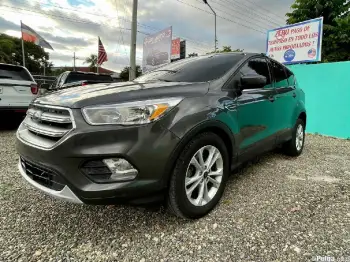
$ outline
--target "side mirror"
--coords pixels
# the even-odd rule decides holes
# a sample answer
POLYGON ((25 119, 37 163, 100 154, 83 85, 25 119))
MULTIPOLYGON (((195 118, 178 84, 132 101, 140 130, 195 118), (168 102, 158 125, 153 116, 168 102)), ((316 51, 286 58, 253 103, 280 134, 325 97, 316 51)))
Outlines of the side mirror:
POLYGON ((253 74, 255 75, 246 75, 241 77, 241 86, 242 90, 246 89, 250 89, 261 88, 265 86, 267 82, 267 78, 261 75, 257 75, 253 74))

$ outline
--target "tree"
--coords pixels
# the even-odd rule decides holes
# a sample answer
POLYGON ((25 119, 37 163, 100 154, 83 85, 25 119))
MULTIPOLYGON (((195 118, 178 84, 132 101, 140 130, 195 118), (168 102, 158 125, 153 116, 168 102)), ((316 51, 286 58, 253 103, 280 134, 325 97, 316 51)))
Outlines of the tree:
MULTIPOLYGON (((120 74, 120 78, 124 80, 124 81, 128 81, 129 79, 129 73, 130 67, 124 67, 120 74)), ((136 77, 140 76, 141 74, 142 76, 142 71, 140 66, 138 64, 136 67, 136 77)))
MULTIPOLYGON (((231 52, 242 52, 245 50, 243 49, 238 49, 232 50, 231 46, 223 46, 222 50, 218 49, 216 52, 216 53, 220 53, 231 52)), ((215 52, 216 51, 212 51, 212 52, 206 54, 210 54, 215 53, 215 52)))
POLYGON ((73 71, 73 69, 74 68, 70 67, 65 66, 65 67, 59 69, 53 70, 51 75, 54 76, 58 76, 63 73, 67 71, 73 71))
POLYGON ((198 56, 198 53, 192 53, 188 55, 190 57, 194 57, 198 56))
POLYGON ((93 54, 90 55, 90 56, 86 58, 84 64, 86 63, 89 64, 90 69, 94 69, 97 68, 97 55, 93 54))
POLYGON ((349 20, 350 10, 350 1, 346 0, 296 0, 294 4, 290 7, 294 10, 290 13, 287 13, 287 24, 292 24, 323 16, 324 21, 323 32, 322 59, 324 62, 345 61, 349 59, 350 53, 350 42, 349 31, 350 25, 349 20))
MULTIPOLYGON (((39 74, 43 73, 44 64, 45 65, 47 74, 51 72, 52 63, 49 60, 49 55, 42 47, 38 46, 33 43, 24 41, 26 68, 33 74, 39 74)), ((0 62, 18 65, 22 65, 23 61, 21 39, 4 34, 0 34, 0 62)))

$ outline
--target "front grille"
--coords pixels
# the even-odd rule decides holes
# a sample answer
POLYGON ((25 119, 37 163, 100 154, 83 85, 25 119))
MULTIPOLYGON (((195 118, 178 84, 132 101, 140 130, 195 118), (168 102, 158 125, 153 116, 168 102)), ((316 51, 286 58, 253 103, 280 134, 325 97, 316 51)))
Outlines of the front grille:
POLYGON ((31 105, 27 112, 27 115, 22 124, 20 128, 18 133, 20 137, 27 142, 36 145, 40 147, 49 148, 53 147, 58 141, 74 128, 74 121, 69 109, 57 107, 49 106, 35 105, 31 105))
POLYGON ((40 167, 33 163, 28 161, 23 158, 21 158, 21 164, 27 176, 28 176, 34 181, 38 183, 43 186, 56 191, 60 191, 64 188, 65 184, 63 180, 58 175, 51 171, 43 169, 44 168, 40 167))

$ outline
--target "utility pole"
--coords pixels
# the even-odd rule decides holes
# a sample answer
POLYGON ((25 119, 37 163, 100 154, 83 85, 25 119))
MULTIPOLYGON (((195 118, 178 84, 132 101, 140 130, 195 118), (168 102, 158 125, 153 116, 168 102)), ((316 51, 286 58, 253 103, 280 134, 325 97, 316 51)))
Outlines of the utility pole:
POLYGON ((129 81, 131 81, 135 79, 136 77, 136 47, 137 27, 137 16, 138 0, 133 0, 132 22, 131 29, 132 29, 131 33, 131 37, 130 56, 130 62, 129 77, 129 81))
POLYGON ((73 62, 73 71, 77 70, 75 68, 77 67, 75 65, 77 64, 75 63, 76 59, 75 52, 74 51, 73 62))
POLYGON ((23 67, 27 66, 25 64, 25 58, 24 43, 23 37, 22 24, 22 20, 20 21, 21 25, 21 33, 22 37, 21 38, 22 51, 23 63, 23 67))
POLYGON ((209 6, 209 7, 213 13, 214 14, 214 18, 215 20, 214 19, 215 33, 215 54, 217 51, 217 34, 216 29, 217 25, 216 27, 217 22, 216 21, 217 21, 216 17, 217 17, 216 13, 207 1, 208 0, 203 0, 204 3, 209 6))

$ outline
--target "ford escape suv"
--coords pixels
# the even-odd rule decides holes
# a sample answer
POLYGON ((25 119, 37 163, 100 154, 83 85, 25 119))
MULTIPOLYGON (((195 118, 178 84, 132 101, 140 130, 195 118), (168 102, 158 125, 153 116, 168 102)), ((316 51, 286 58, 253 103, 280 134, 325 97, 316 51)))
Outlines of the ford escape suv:
POLYGON ((37 84, 28 70, 24 67, 15 65, 7 64, 0 63, 0 112, 6 112, 10 113, 17 112, 25 112, 31 102, 38 94, 38 88, 37 84))
POLYGON ((59 91, 35 99, 31 104, 26 117, 17 131, 17 150, 20 156, 18 168, 23 178, 35 187, 52 196, 76 203, 95 204, 109 204, 124 203, 143 204, 164 199, 170 211, 179 217, 198 218, 208 213, 220 200, 230 171, 255 156, 281 145, 287 155, 298 156, 303 151, 306 117, 304 92, 299 88, 293 73, 281 64, 261 54, 227 53, 201 56, 185 59, 160 67, 129 82, 91 85, 59 91))

